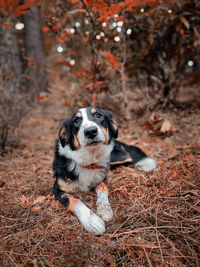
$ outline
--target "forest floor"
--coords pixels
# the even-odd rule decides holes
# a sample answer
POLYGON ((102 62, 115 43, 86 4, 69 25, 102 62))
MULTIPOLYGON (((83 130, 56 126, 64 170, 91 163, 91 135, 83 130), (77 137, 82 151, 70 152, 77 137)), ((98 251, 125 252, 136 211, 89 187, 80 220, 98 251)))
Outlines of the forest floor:
MULTIPOLYGON (((109 172, 107 184, 110 192, 110 202, 115 215, 111 222, 106 223, 106 232, 100 236, 96 236, 83 229, 78 220, 55 200, 51 192, 54 181, 52 169, 55 141, 61 121, 69 116, 69 109, 61 104, 62 100, 53 91, 40 105, 23 119, 15 134, 16 138, 12 140, 12 150, 2 157, 0 163, 0 266, 84 266, 89 267, 112 266, 200 266, 200 179, 199 174, 200 156, 200 110, 192 108, 184 110, 157 112, 157 116, 171 123, 170 133, 161 135, 157 132, 151 133, 147 122, 152 114, 146 114, 120 126, 119 131, 119 140, 138 146, 157 161, 157 167, 153 172, 144 173, 129 166, 119 167, 109 172)), ((96 199, 95 192, 77 194, 91 209, 96 210, 96 199)), ((158 119, 154 116, 154 123, 158 119)))

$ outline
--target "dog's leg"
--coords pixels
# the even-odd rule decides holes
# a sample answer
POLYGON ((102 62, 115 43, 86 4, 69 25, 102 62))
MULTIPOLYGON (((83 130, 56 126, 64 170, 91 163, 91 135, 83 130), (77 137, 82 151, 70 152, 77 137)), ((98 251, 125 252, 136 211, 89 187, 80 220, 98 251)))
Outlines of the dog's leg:
POLYGON ((145 172, 148 172, 154 170, 156 167, 156 163, 154 159, 150 158, 139 148, 135 146, 125 144, 125 143, 119 141, 115 141, 115 145, 111 155, 111 166, 115 165, 116 164, 122 164, 128 162, 126 161, 130 161, 130 156, 134 167, 145 172))
POLYGON ((136 168, 142 171, 147 172, 154 170, 156 167, 156 163, 154 159, 148 157, 144 157, 146 158, 143 158, 134 165, 136 168))
POLYGON ((97 215, 90 209, 81 201, 75 198, 71 197, 69 197, 69 209, 72 213, 76 215, 81 223, 85 228, 87 230, 95 234, 102 234, 104 231, 105 233, 105 225, 102 219, 97 215))
POLYGON ((57 179, 54 185, 53 192, 55 196, 56 199, 58 200, 74 214, 78 217, 79 220, 86 230, 95 234, 102 234, 105 230, 105 225, 103 220, 90 209, 81 201, 80 200, 75 198, 68 194, 70 190, 70 185, 66 182, 60 179, 59 178, 57 182, 57 179))
POLYGON ((113 217, 113 212, 108 199, 108 190, 106 186, 102 181, 96 188, 97 198, 97 203, 96 201, 97 207, 97 214, 105 221, 110 221, 113 217))

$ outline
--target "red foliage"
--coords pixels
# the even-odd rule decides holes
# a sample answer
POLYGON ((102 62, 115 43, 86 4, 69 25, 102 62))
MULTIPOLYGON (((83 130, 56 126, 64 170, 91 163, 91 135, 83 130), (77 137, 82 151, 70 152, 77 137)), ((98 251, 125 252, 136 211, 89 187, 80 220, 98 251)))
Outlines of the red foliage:
POLYGON ((39 102, 43 102, 44 100, 45 99, 43 95, 40 95, 39 98, 39 102))
POLYGON ((36 63, 37 62, 29 61, 28 64, 30 66, 34 66, 36 63))
POLYGON ((14 76, 14 72, 9 72, 2 74, 1 78, 2 76, 2 79, 4 79, 9 76, 14 76))
POLYGON ((9 22, 5 22, 1 24, 5 27, 5 28, 10 29, 11 25, 11 23, 9 22))
POLYGON ((27 0, 23 3, 25 4, 18 5, 20 1, 18 0, 8 1, 10 0, 0 0, 0 5, 7 13, 11 13, 9 15, 12 17, 20 16, 28 12, 30 12, 30 8, 33 6, 36 6, 40 4, 40 0, 27 0), (13 11, 14 9, 14 13, 13 11))
POLYGON ((66 60, 61 60, 60 63, 66 66, 71 67, 73 66, 66 60))
POLYGON ((42 31, 45 32, 51 31, 50 30, 50 28, 48 27, 43 27, 42 31))

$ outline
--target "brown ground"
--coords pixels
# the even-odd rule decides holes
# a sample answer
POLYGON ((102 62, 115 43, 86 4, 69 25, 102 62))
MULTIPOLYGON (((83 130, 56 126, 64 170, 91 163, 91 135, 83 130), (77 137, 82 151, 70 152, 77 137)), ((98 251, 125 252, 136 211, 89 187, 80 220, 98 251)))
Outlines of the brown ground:
MULTIPOLYGON (((110 191, 110 201, 116 217, 107 224, 107 231, 101 236, 95 236, 84 230, 76 218, 67 211, 55 200, 51 192, 54 180, 51 168, 53 157, 55 140, 57 136, 59 124, 69 113, 67 107, 63 107, 59 97, 52 94, 39 107, 25 117, 16 133, 19 145, 16 147, 13 140, 13 150, 0 159, 0 266, 7 266, 99 266, 200 266, 200 183, 199 176, 200 110, 193 110, 159 113, 162 118, 169 119, 173 126, 172 135, 168 137, 160 136, 151 136, 148 131, 143 129, 144 122, 149 118, 150 114, 132 121, 127 128, 127 124, 120 127, 120 139, 139 146, 149 155, 157 159, 157 169, 151 173, 143 173, 130 167, 120 167, 110 172, 108 182, 108 187, 110 191)), ((80 192, 79 197, 94 211, 96 198, 94 191, 88 194, 80 192)))

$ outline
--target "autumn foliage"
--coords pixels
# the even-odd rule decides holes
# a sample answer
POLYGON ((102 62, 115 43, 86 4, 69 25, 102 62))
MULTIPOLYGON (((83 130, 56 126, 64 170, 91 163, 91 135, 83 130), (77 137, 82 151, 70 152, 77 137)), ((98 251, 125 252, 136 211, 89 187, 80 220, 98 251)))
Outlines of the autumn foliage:
POLYGON ((78 108, 84 104, 95 104, 101 106, 107 105, 106 99, 112 107, 121 106, 120 113, 124 115, 127 119, 131 117, 133 113, 141 113, 147 109, 151 110, 179 105, 177 95, 182 94, 182 88, 191 84, 195 86, 199 85, 199 43, 200 37, 198 29, 199 15, 199 3, 184 1, 133 1, 129 0, 121 2, 115 1, 109 3, 105 1, 72 1, 72 5, 54 5, 51 11, 52 16, 47 17, 44 29, 46 40, 52 40, 56 36, 56 40, 61 44, 64 50, 60 61, 64 77, 71 73, 74 77, 73 81, 78 92, 70 102, 71 94, 68 102, 73 108, 75 102, 78 108), (75 66, 70 64, 70 58, 74 58, 76 62, 75 66), (70 27, 74 29, 75 33, 70 33, 70 27), (142 105, 137 105, 139 98, 142 105), (69 49, 73 44, 74 50, 69 49), (80 25, 76 27, 76 20, 80 25))

